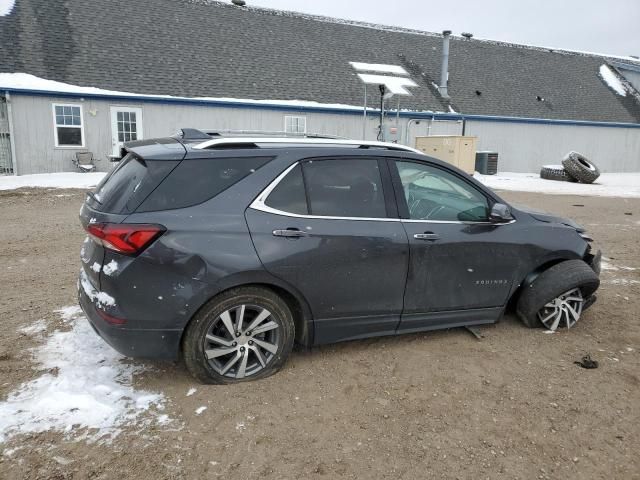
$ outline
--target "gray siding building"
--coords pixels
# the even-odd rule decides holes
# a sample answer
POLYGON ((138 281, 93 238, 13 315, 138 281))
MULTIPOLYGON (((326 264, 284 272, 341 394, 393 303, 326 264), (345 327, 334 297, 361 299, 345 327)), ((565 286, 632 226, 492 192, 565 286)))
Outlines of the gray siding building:
POLYGON ((544 164, 558 163, 568 150, 577 150, 594 160, 605 171, 640 171, 640 62, 630 58, 613 58, 450 36, 447 84, 442 86, 443 35, 203 0, 151 0, 102 2, 95 0, 17 0, 12 11, 0 19, 0 173, 23 174, 72 171, 75 152, 92 151, 99 169, 110 169, 109 158, 125 141, 172 134, 183 127, 318 133, 373 140, 385 132, 391 140, 413 145, 416 136, 449 134, 477 136, 479 150, 498 151, 501 171, 534 172, 544 164), (380 129, 380 83, 395 95, 386 101, 384 128, 380 129))

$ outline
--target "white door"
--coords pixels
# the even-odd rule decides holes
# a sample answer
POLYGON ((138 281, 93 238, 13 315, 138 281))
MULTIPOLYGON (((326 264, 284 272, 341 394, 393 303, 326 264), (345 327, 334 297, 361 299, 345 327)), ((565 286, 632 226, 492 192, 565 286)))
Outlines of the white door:
POLYGON ((143 139, 142 108, 111 106, 110 110, 111 114, 112 138, 113 154, 118 156, 123 143, 131 141, 143 139))

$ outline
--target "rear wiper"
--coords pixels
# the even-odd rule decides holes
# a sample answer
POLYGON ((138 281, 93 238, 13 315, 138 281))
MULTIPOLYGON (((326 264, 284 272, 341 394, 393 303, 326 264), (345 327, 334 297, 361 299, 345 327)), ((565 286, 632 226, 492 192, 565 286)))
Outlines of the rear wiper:
POLYGON ((87 191, 86 193, 88 197, 89 197, 96 202, 101 205, 102 205, 102 203, 95 194, 91 191, 87 191))

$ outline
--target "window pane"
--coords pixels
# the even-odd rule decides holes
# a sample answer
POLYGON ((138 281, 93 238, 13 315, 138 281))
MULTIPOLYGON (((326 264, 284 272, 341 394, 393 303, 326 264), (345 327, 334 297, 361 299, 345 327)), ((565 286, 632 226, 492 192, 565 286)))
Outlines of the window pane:
POLYGON ((423 164, 411 162, 396 162, 411 219, 447 221, 488 221, 488 201, 486 197, 472 186, 460 178, 444 170, 423 164))
POLYGON ((120 142, 124 142, 125 141, 124 138, 124 134, 121 132, 119 132, 118 135, 118 139, 120 142))
POLYGON ((375 159, 337 159, 333 160, 308 161, 304 163, 304 175, 310 204, 309 208, 311 215, 329 216, 382 218, 387 217, 378 163, 375 159))
POLYGON ((76 127, 57 127, 58 145, 65 146, 81 146, 82 142, 81 129, 76 127))
POLYGON ((65 124, 64 123, 64 119, 63 115, 56 115, 56 124, 61 125, 65 124))
POLYGON ((130 134, 130 139, 133 140, 137 140, 137 134, 134 132, 130 134))
POLYGON ((63 115, 63 107, 61 106, 55 106, 55 112, 56 116, 60 116, 63 115))
POLYGON ((132 122, 136 122, 136 116, 135 112, 130 112, 130 121, 132 122))
POLYGON ((117 120, 118 122, 122 122, 123 120, 123 112, 117 112, 117 120))
POLYGON ((286 133, 305 133, 306 129, 306 117, 289 116, 285 116, 285 129, 286 133))
POLYGON ((272 159, 271 157, 236 157, 234 158, 197 159, 182 161, 179 165, 153 192, 143 203, 137 212, 181 208, 201 203, 215 196, 251 174, 272 159))
POLYGON ((298 165, 282 180, 270 194, 265 203, 269 207, 286 212, 304 215, 308 214, 307 203, 305 193, 301 167, 298 165))
POLYGON ((64 115, 72 115, 72 107, 68 106, 63 106, 63 111, 64 115))
POLYGON ((73 123, 71 124, 79 126, 81 125, 80 116, 78 115, 74 115, 73 118, 73 123))

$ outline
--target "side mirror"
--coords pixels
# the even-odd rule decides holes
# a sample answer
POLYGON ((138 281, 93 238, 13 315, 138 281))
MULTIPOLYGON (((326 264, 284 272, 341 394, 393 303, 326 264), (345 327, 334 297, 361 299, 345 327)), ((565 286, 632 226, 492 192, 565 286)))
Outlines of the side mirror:
POLYGON ((514 219, 511 213, 510 207, 504 204, 500 203, 495 203, 492 208, 489 217, 489 221, 497 223, 508 222, 514 219))

